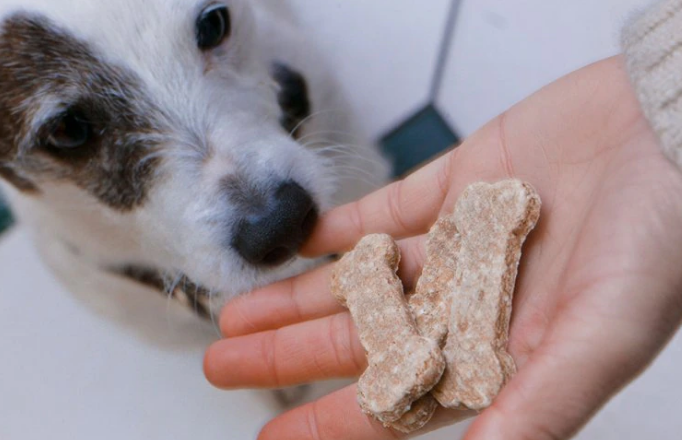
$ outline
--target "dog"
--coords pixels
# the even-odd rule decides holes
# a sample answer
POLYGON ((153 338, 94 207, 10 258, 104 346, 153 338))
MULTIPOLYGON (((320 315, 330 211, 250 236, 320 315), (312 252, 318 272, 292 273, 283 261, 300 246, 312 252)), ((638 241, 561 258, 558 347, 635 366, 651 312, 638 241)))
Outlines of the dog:
MULTIPOLYGON (((139 292, 152 289, 177 299, 198 315, 211 319, 226 299, 310 269, 321 262, 297 255, 322 213, 339 204, 357 199, 388 181, 390 166, 381 153, 362 135, 332 75, 324 65, 324 58, 298 29, 286 3, 278 0, 70 0, 0 0, 0 178, 3 190, 20 222, 28 227, 44 257, 60 278, 99 312, 127 322, 140 303, 139 292)), ((153 318, 146 315, 137 320, 146 324, 153 318)))

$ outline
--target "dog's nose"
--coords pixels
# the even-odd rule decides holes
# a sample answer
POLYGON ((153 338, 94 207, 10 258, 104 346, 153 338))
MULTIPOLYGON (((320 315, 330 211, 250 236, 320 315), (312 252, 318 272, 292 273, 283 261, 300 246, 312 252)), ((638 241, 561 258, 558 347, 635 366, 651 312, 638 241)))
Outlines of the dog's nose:
POLYGON ((318 210, 311 196, 298 184, 289 180, 278 187, 268 202, 248 217, 238 222, 232 241, 232 247, 249 263, 259 266, 277 266, 292 258, 298 251, 304 242, 309 237, 318 218, 318 210))

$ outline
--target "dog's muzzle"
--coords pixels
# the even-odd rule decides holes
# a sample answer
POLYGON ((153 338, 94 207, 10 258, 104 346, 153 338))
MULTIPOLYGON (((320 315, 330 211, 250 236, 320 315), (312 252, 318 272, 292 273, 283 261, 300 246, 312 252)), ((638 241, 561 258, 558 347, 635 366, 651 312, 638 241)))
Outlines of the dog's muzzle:
POLYGON ((264 267, 272 267, 280 265, 293 258, 310 235, 318 219, 318 209, 310 194, 294 181, 288 181, 276 187, 270 197, 255 210, 236 224, 231 245, 236 252, 246 261, 255 266, 264 267))

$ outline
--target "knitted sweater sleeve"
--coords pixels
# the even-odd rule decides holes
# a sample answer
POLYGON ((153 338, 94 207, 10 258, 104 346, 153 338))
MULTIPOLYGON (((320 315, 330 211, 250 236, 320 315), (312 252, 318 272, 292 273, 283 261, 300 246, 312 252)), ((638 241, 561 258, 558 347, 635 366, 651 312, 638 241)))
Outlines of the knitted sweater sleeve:
POLYGON ((633 84, 645 115, 658 136, 665 154, 682 168, 682 0, 659 0, 648 9, 634 18, 625 28, 622 35, 622 45, 626 60, 628 73, 633 84))

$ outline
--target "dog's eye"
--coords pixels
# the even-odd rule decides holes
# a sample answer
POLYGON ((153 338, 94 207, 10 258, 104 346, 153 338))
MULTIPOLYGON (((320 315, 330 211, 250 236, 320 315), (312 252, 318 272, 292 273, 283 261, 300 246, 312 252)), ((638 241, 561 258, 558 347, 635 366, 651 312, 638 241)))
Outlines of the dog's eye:
POLYGON ((92 133, 92 128, 90 123, 81 111, 73 109, 69 109, 62 114, 56 121, 47 138, 48 145, 53 148, 58 149, 72 149, 80 147, 84 145, 90 140, 92 133))
POLYGON ((207 50, 212 49, 218 46, 228 37, 231 32, 231 23, 229 11, 227 7, 223 5, 214 5, 205 9, 198 18, 196 24, 196 32, 197 44, 201 50, 207 50))

